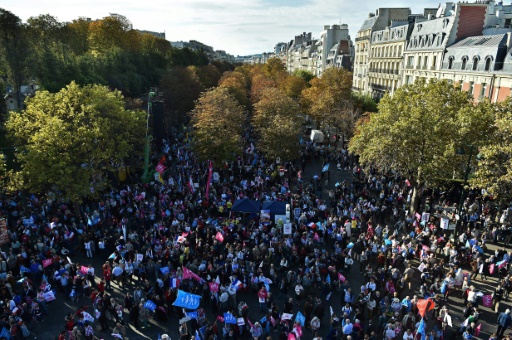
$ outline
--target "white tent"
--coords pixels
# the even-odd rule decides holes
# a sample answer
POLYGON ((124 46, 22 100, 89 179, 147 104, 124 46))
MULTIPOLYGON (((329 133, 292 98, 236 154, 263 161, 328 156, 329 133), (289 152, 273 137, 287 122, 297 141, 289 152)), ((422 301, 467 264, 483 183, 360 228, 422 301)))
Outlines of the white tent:
POLYGON ((315 141, 319 143, 322 143, 324 140, 324 135, 322 131, 318 130, 312 130, 311 133, 311 137, 310 135, 311 141, 315 141))

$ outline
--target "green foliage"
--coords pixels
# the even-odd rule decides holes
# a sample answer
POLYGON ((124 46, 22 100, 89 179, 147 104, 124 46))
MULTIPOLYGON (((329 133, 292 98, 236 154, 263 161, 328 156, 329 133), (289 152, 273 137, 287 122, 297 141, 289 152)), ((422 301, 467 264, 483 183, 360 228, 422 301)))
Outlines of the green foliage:
POLYGON ((503 102, 492 104, 486 101, 479 103, 478 110, 476 114, 495 115, 495 119, 493 124, 488 124, 489 128, 482 137, 483 142, 479 148, 478 161, 478 165, 474 174, 470 181, 472 185, 485 189, 492 195, 502 198, 510 198, 512 190, 512 100, 509 98, 503 102))
POLYGON ((357 106, 363 112, 378 112, 378 108, 377 104, 373 99, 371 96, 354 92, 352 93, 353 97, 355 106, 357 106))
POLYGON ((72 83, 55 94, 45 91, 38 91, 33 98, 27 100, 26 109, 19 113, 13 112, 6 123, 6 129, 9 137, 13 144, 22 146, 16 151, 16 157, 22 169, 13 175, 19 182, 19 189, 27 189, 33 192, 41 192, 54 191, 64 198, 79 201, 107 187, 110 182, 108 176, 121 165, 130 165, 138 159, 143 148, 145 129, 145 113, 141 111, 129 111, 124 109, 124 101, 120 92, 112 92, 106 87, 95 85, 82 86, 72 83))
MULTIPOLYGON (((79 18, 67 23, 61 22, 49 14, 29 18, 24 25, 19 18, 6 10, 0 9, 0 75, 8 74, 10 83, 16 88, 32 80, 44 89, 55 93, 72 81, 82 85, 94 83, 105 85, 120 90, 124 95, 135 97, 145 93, 149 87, 157 85, 160 81, 161 76, 173 67, 194 65, 200 67, 208 65, 209 61, 204 53, 193 51, 187 48, 181 49, 173 48, 167 40, 133 30, 128 19, 120 14, 113 14, 98 20, 91 21, 84 18, 79 18)), ((233 65, 223 62, 216 62, 213 66, 222 73, 225 69, 233 69, 233 65)), ((211 75, 210 84, 216 81, 215 75, 211 75)))
POLYGON ((197 103, 195 108, 192 113, 193 133, 193 147, 200 160, 211 160, 216 164, 220 164, 224 161, 234 160, 237 156, 241 155, 242 149, 242 141, 241 137, 245 120, 243 109, 227 88, 219 87, 202 94, 197 103))
POLYGON ((303 78, 305 82, 309 85, 312 79, 316 76, 312 73, 306 70, 295 70, 292 74, 295 76, 303 78))
POLYGON ((349 149, 360 156, 360 161, 365 165, 372 165, 382 169, 393 169, 408 177, 414 188, 426 184, 435 186, 440 178, 462 178, 467 158, 456 155, 457 147, 461 145, 479 145, 492 120, 492 113, 475 107, 469 94, 461 91, 446 81, 431 80, 428 84, 419 79, 415 84, 400 87, 391 98, 388 94, 379 102, 379 113, 372 114, 367 121, 360 124, 355 135, 350 142, 349 149))

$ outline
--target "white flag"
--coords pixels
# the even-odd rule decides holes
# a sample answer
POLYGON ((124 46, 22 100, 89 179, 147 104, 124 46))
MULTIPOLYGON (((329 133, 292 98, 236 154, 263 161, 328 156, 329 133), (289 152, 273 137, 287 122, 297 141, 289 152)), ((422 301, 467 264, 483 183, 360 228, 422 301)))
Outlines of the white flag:
POLYGON ((82 312, 84 321, 94 322, 94 319, 92 315, 87 312, 83 311, 85 312, 82 312))

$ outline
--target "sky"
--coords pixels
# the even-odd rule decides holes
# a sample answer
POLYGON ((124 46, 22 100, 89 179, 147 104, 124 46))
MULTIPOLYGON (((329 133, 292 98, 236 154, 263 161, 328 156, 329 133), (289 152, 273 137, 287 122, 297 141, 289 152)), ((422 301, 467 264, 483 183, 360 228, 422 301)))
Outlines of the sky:
POLYGON ((303 32, 312 32, 313 38, 318 38, 325 25, 348 24, 351 37, 354 41, 358 30, 370 12, 374 12, 379 7, 409 7, 413 2, 412 13, 422 13, 425 7, 438 7, 438 2, 422 0, 409 1, 403 0, 364 0, 360 2, 353 0, 188 0, 153 0, 145 1, 123 0, 1 0, 0 6, 16 15, 25 21, 30 17, 42 14, 50 14, 62 22, 70 21, 79 17, 87 17, 93 19, 100 19, 112 13, 121 14, 128 18, 136 29, 165 32, 167 41, 183 41, 196 40, 211 46, 216 50, 223 50, 233 55, 247 55, 273 51, 275 44, 279 42, 288 42, 303 32))

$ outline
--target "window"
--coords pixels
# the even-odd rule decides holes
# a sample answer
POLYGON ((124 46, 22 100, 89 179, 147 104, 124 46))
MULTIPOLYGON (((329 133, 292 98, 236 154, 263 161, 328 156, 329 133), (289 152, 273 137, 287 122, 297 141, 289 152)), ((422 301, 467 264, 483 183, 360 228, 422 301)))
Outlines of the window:
POLYGON ((467 65, 467 59, 468 59, 467 57, 463 57, 462 59, 461 70, 465 70, 467 65))
POLYGON ((473 95, 474 89, 474 82, 470 81, 472 82, 469 82, 469 93, 473 95))
POLYGON ((421 62, 422 58, 420 55, 418 58, 417 68, 420 68, 421 66, 421 62))
POLYGON ((407 75, 406 75, 405 79, 405 83, 406 85, 411 84, 411 76, 407 75))
POLYGON ((487 84, 483 83, 482 82, 481 91, 481 92, 479 96, 479 100, 480 100, 485 97, 485 95, 487 88, 487 84))
POLYGON ((511 21, 512 19, 505 19, 504 28, 510 28, 511 26, 511 21))
POLYGON ((448 62, 448 69, 453 69, 453 67, 454 57, 449 57, 448 62))
POLYGON ((425 69, 426 69, 428 65, 428 61, 430 59, 426 56, 424 57, 424 61, 423 65, 425 69))
POLYGON ((489 71, 490 69, 491 63, 491 59, 489 56, 487 59, 486 57, 485 66, 485 71, 489 71))
POLYGON ((472 70, 476 71, 478 69, 478 65, 479 59, 477 56, 473 58, 473 66, 472 70))
POLYGON ((413 67, 414 63, 414 56, 410 56, 409 55, 408 60, 407 66, 409 67, 413 67))
POLYGON ((433 56, 432 67, 434 69, 435 69, 437 62, 437 56, 433 56))

